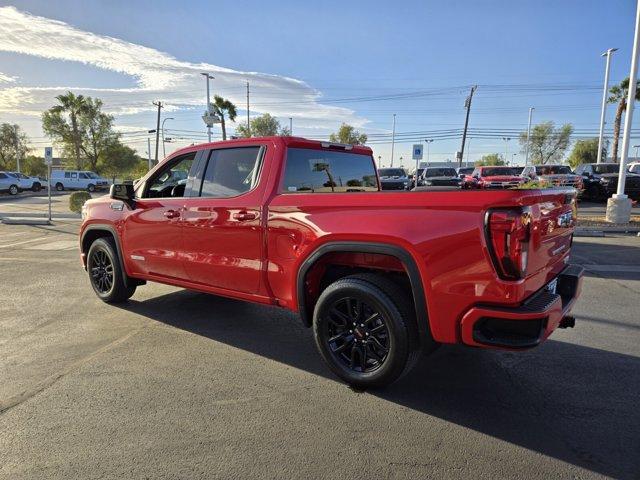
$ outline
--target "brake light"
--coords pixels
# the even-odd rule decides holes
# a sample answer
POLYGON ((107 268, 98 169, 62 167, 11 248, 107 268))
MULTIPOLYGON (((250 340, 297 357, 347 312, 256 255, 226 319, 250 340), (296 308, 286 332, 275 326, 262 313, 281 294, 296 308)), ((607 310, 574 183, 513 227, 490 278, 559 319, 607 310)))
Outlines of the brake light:
POLYGON ((517 280, 525 277, 527 272, 530 232, 531 216, 528 211, 520 209, 500 209, 498 210, 491 210, 487 213, 486 226, 487 241, 494 266, 500 278, 508 280, 517 280))

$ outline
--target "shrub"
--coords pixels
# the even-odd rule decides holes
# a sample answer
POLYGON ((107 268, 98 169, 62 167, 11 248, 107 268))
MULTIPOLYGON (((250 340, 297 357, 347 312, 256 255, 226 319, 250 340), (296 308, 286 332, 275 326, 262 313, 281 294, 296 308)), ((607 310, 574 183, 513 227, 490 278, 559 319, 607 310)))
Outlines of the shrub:
POLYGON ((81 209, 86 201, 92 198, 88 192, 84 191, 76 191, 71 194, 69 201, 69 206, 70 210, 76 213, 81 213, 81 209))
POLYGON ((543 180, 531 180, 527 182, 519 185, 515 189, 542 189, 553 188, 553 183, 543 180))

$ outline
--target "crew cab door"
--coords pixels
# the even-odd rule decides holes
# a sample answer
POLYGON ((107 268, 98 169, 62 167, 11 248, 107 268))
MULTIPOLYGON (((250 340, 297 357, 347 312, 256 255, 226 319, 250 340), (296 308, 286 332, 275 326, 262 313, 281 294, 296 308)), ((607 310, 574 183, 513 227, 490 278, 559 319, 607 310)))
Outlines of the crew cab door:
POLYGON ((173 279, 186 280, 187 276, 184 267, 182 225, 181 221, 186 199, 192 193, 188 182, 194 178, 189 176, 196 157, 201 152, 191 152, 168 161, 146 181, 141 190, 140 197, 136 199, 136 209, 126 217, 123 231, 123 250, 133 273, 173 279))
POLYGON ((201 173, 194 187, 194 197, 187 200, 182 220, 184 231, 185 270, 190 281, 207 286, 252 294, 258 292, 262 268, 264 231, 261 217, 265 183, 259 179, 267 174, 262 169, 268 147, 258 144, 249 144, 203 151, 201 173))

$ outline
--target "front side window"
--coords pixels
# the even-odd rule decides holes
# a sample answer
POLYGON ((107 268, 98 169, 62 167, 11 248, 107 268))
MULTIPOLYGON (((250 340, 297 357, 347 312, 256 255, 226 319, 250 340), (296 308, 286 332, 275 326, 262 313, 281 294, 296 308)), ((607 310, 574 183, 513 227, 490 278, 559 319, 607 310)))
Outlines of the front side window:
POLYGON ((79 175, 79 178, 84 179, 90 178, 84 173, 82 171, 79 175))
POLYGON ((262 147, 256 146, 211 150, 203 178, 200 194, 203 197, 225 198, 238 196, 253 189, 257 183, 262 154, 262 147))
POLYGON ((599 164, 592 166, 594 172, 598 174, 618 173, 619 171, 619 165, 617 164, 599 164))
POLYGON ((6 174, 5 176, 5 174, 0 172, 0 179, 4 179, 8 178, 6 174))
POLYGON ((300 148, 288 148, 283 187, 284 193, 309 193, 377 191, 378 187, 375 166, 371 156, 340 151, 320 150, 300 148))
POLYGON ((144 198, 154 198, 183 197, 185 192, 188 175, 195 158, 196 153, 194 152, 168 162, 162 169, 158 171, 150 181, 150 185, 145 193, 144 198))

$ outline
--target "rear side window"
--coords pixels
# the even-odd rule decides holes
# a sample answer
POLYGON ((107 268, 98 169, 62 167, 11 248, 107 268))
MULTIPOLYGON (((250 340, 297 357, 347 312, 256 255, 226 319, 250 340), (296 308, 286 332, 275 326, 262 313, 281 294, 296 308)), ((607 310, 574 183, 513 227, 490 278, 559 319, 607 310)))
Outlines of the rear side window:
POLYGON ((283 192, 288 193, 319 193, 373 191, 378 191, 377 177, 372 157, 353 153, 299 148, 288 148, 283 185, 283 192))
POLYGON ((207 162, 200 193, 201 197, 227 198, 240 195, 253 189, 257 183, 262 154, 262 147, 244 147, 212 150, 207 162))

